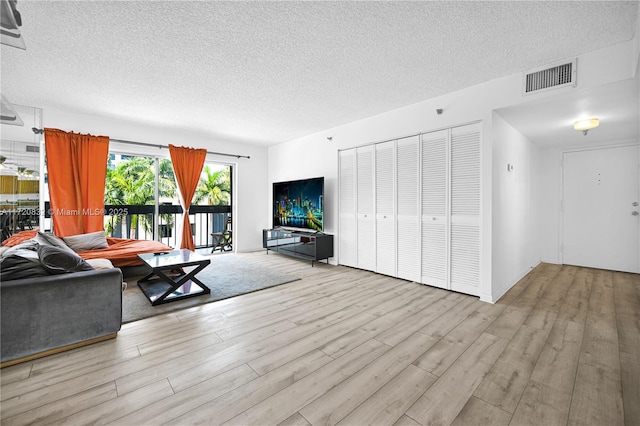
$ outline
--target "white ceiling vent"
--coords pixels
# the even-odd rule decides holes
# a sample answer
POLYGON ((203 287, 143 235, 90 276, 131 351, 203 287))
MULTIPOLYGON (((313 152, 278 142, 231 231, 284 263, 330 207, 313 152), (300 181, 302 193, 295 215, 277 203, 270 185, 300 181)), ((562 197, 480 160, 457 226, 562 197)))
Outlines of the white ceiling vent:
POLYGON ((551 67, 547 66, 530 71, 524 74, 523 79, 523 95, 527 95, 558 88, 569 86, 575 87, 577 83, 576 78, 577 72, 576 59, 556 65, 551 67))

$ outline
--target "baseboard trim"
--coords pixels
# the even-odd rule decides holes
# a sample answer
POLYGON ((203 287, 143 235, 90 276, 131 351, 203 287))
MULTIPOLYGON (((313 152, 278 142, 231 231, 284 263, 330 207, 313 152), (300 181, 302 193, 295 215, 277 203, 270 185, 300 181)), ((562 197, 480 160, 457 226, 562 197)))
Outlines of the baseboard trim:
POLYGON ((17 359, 7 361, 0 363, 0 368, 4 368, 10 366, 30 361, 47 356, 70 350, 100 342, 116 338, 117 336, 117 332, 111 334, 68 345, 48 350, 17 359))

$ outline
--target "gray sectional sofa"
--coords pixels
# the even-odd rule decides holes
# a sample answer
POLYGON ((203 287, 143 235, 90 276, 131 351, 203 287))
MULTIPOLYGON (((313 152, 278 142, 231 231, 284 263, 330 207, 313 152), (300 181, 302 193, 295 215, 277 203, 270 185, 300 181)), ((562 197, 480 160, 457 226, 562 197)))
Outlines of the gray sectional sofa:
POLYGON ((44 241, 38 243, 31 241, 23 243, 24 247, 9 256, 6 251, 0 258, 0 367, 6 366, 91 343, 115 337, 121 327, 123 278, 120 268, 95 269, 69 250, 53 247, 44 241))
POLYGON ((100 270, 85 271, 0 282, 0 343, 1 361, 3 366, 11 365, 18 360, 22 361, 73 347, 114 337, 121 327, 122 309, 122 272, 117 268, 100 270))

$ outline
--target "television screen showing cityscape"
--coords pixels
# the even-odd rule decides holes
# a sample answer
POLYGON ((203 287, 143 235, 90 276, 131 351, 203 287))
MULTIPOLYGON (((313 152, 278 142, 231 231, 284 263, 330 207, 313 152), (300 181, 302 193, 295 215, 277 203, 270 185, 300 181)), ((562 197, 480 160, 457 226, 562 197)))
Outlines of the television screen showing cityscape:
POLYGON ((273 227, 286 227, 308 229, 318 231, 323 231, 323 199, 324 177, 282 182, 273 183, 273 227))

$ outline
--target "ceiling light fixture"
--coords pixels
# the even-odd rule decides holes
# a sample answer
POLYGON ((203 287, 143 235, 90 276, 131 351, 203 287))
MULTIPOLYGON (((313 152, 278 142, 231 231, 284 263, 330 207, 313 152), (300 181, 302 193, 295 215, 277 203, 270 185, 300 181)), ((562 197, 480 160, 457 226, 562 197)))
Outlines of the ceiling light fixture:
POLYGON ((588 131, 599 126, 599 119, 597 118, 592 118, 588 119, 578 120, 574 122, 574 128, 575 130, 582 131, 584 136, 586 136, 588 131))

